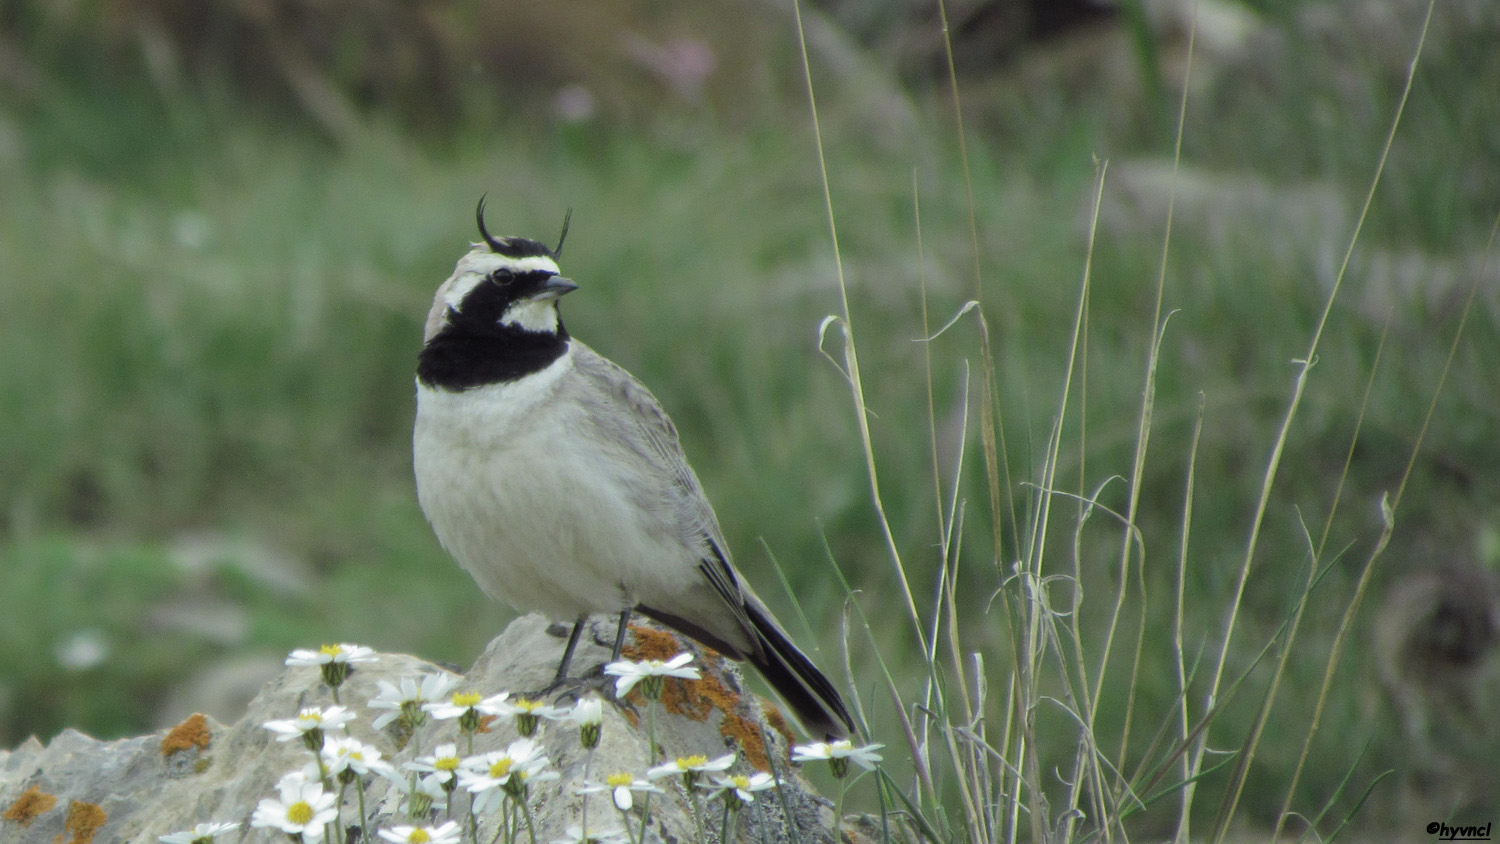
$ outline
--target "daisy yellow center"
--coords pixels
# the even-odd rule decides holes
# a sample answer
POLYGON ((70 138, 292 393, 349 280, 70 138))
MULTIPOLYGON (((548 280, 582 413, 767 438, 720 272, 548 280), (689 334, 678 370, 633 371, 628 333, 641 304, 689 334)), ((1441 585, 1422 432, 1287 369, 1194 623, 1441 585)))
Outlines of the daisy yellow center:
POLYGON ((326 644, 321 646, 319 651, 321 655, 332 657, 336 657, 343 653, 342 645, 337 644, 326 644))
POLYGON ((736 788, 740 790, 748 790, 750 786, 750 782, 749 777, 742 775, 733 775, 730 779, 736 788))
POLYGON ((542 702, 523 698, 519 698, 515 703, 516 708, 529 713, 542 706, 542 702))
POLYGON ((681 770, 688 770, 707 764, 707 756, 700 754, 683 757, 679 757, 676 761, 677 767, 681 770))
POLYGON ((489 769, 489 775, 495 779, 504 779, 508 776, 513 763, 513 759, 507 757, 494 762, 489 769))
POLYGON ((451 771, 456 770, 459 766, 459 758, 455 756, 443 757, 435 759, 433 766, 436 770, 443 771, 451 771))
POLYGON ((477 692, 470 692, 468 693, 454 693, 452 696, 452 702, 454 706, 469 707, 473 707, 482 701, 482 695, 477 692))
POLYGON ((852 741, 846 739, 833 742, 829 746, 831 755, 848 755, 853 749, 852 741))
POLYGON ((616 773, 608 776, 606 780, 607 785, 613 788, 624 787, 630 786, 634 781, 633 775, 626 773, 616 773))
POLYGON ((295 824, 303 825, 307 824, 313 820, 315 813, 311 806, 306 801, 299 801, 287 807, 286 814, 287 820, 295 824))
POLYGON ((407 841, 413 844, 424 844, 431 841, 431 837, 427 831, 423 829, 415 829, 407 836, 407 841))

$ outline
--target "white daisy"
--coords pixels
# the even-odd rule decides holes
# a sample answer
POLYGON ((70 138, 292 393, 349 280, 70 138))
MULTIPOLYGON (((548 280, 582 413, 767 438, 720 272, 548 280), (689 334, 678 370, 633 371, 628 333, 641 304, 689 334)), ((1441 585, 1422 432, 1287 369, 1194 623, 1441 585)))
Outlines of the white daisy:
POLYGON ((672 761, 654 767, 648 770, 647 777, 654 780, 668 775, 682 775, 686 787, 691 787, 697 776, 706 773, 717 773, 727 770, 734 762, 735 754, 729 753, 711 760, 701 754, 679 757, 672 761))
POLYGON ((346 643, 326 644, 316 651, 300 649, 292 651, 285 661, 286 666, 319 666, 334 663, 355 664, 373 662, 377 661, 376 651, 368 647, 346 643))
POLYGON ((482 714, 511 719, 519 735, 529 737, 534 734, 540 718, 544 717, 553 720, 559 720, 567 714, 566 709, 547 705, 542 701, 525 698, 509 699, 508 693, 503 693, 481 701, 475 708, 482 714))
POLYGON ((646 681, 644 688, 648 698, 655 699, 659 696, 663 677, 673 677, 695 680, 701 678, 698 669, 686 666, 694 658, 690 652, 682 652, 666 661, 656 660, 631 661, 623 660, 605 665, 604 674, 617 677, 616 686, 616 696, 622 698, 638 683, 646 681))
POLYGON ((580 742, 585 749, 597 748, 601 738, 603 714, 602 701, 599 697, 590 695, 577 701, 567 713, 565 719, 579 728, 580 742))
POLYGON ((485 700, 479 692, 454 692, 447 701, 436 701, 423 704, 422 708, 435 719, 442 720, 449 720, 462 717, 467 713, 474 712, 481 703, 485 700))
POLYGON ((390 764, 382 760, 382 754, 376 747, 362 742, 354 737, 332 737, 326 741, 322 749, 322 758, 329 774, 337 776, 351 771, 353 776, 360 776, 390 768, 390 764))
POLYGON ((477 794, 499 787, 505 788, 509 794, 523 792, 527 780, 542 778, 544 769, 550 760, 542 753, 541 745, 528 738, 519 738, 502 751, 489 752, 464 759, 458 772, 459 784, 471 793, 477 794))
POLYGON ((726 777, 714 776, 714 784, 701 786, 711 790, 731 807, 737 809, 741 805, 754 802, 755 793, 775 787, 775 779, 767 772, 757 772, 751 775, 733 775, 726 777))
POLYGON ((265 728, 277 734, 278 741, 289 741, 300 738, 314 753, 321 750, 325 734, 329 731, 343 731, 345 725, 357 717, 345 707, 336 705, 325 708, 313 707, 302 708, 295 718, 269 721, 262 724, 265 728))
POLYGON ((285 775, 278 784, 278 798, 265 798, 260 801, 252 816, 251 826, 259 828, 276 828, 289 835, 300 835, 304 841, 314 841, 323 839, 325 825, 334 820, 337 814, 336 796, 325 791, 321 782, 309 780, 301 771, 285 775))
POLYGON ((581 795, 609 791, 616 808, 622 812, 629 812, 633 805, 633 792, 644 792, 665 793, 647 780, 637 779, 633 773, 617 773, 607 776, 603 783, 587 782, 577 790, 581 795))
POLYGON ((458 683, 458 678, 453 675, 444 673, 432 673, 416 677, 402 677, 398 684, 385 680, 377 680, 378 695, 366 702, 370 709, 386 710, 374 719, 373 725, 376 730, 381 730, 399 718, 410 728, 414 728, 425 720, 423 705, 446 698, 458 683))
POLYGON ((792 761, 799 763, 824 760, 829 761, 833 775, 841 780, 847 773, 851 759, 867 770, 873 770, 883 758, 877 751, 885 745, 876 743, 856 748, 848 738, 832 742, 819 742, 794 747, 792 761))
POLYGON ((374 662, 377 658, 372 648, 347 643, 323 645, 318 651, 304 650, 293 650, 284 663, 289 666, 318 666, 323 681, 332 691, 335 702, 339 702, 339 688, 352 672, 354 664, 374 662))
POLYGON ((241 824, 234 822, 210 822, 196 824, 191 830, 159 836, 159 841, 163 844, 211 844, 212 840, 218 835, 232 831, 238 828, 241 824))
POLYGON ((450 820, 438 826, 396 826, 378 831, 380 837, 397 844, 459 844, 461 831, 458 821, 450 820))
POLYGON ((444 743, 436 746, 432 754, 405 763, 403 767, 409 770, 434 774, 445 786, 454 780, 460 767, 462 760, 458 754, 456 743, 444 743))

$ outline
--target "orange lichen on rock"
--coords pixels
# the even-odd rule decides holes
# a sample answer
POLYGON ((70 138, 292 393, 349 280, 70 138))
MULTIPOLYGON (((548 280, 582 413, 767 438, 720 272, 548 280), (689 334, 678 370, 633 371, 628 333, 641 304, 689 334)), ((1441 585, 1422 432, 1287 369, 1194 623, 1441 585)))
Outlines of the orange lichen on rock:
POLYGON ((37 785, 33 785, 23 793, 6 809, 0 813, 0 819, 19 823, 23 826, 27 826, 38 816, 52 809, 57 803, 56 796, 42 791, 37 785))
POLYGON ((770 727, 782 735, 789 747, 796 745, 796 736, 790 724, 783 713, 770 700, 760 699, 761 709, 770 727))
POLYGON ((163 756, 169 756, 174 753, 196 747, 200 750, 207 750, 211 742, 211 731, 203 714, 193 714, 170 730, 161 743, 161 752, 163 756))
MULTIPOLYGON (((738 713, 740 697, 713 674, 703 673, 699 680, 693 681, 668 677, 663 686, 660 702, 665 710, 698 721, 703 721, 716 709, 723 713, 720 733, 738 743, 743 750, 746 760, 759 771, 770 771, 764 739, 754 722, 738 713)), ((676 635, 631 624, 635 644, 622 650, 630 659, 667 661, 684 650, 676 635)), ((792 739, 784 718, 773 706, 765 705, 770 726, 792 739)), ((702 646, 705 661, 721 659, 719 652, 702 646)), ((637 688, 628 696, 640 705, 645 702, 637 688)))
MULTIPOLYGON (((664 680, 660 701, 665 710, 697 721, 704 721, 715 707, 727 713, 733 710, 736 699, 718 680, 710 675, 704 675, 701 679, 694 681, 669 677, 664 680)), ((675 635, 669 632, 631 625, 635 643, 623 649, 625 657, 639 661, 655 660, 665 662, 685 650, 675 635)), ((718 659, 720 654, 704 646, 704 656, 708 659, 718 659)), ((630 694, 631 699, 644 703, 638 686, 630 694)))
POLYGON ((64 825, 64 831, 73 836, 66 844, 91 844, 95 834, 105 823, 107 816, 103 809, 96 804, 77 801, 72 801, 69 806, 64 825))
MULTIPOLYGON (((649 628, 641 625, 633 624, 628 626, 633 635, 634 641, 622 649, 623 655, 630 659, 638 661, 657 660, 665 662, 684 650, 677 636, 671 632, 649 628)), ((718 655, 710 649, 704 648, 707 652, 718 655)))
POLYGON ((720 728, 721 733, 737 742, 743 750, 745 761, 757 770, 769 772, 770 766, 767 757, 767 750, 762 736, 752 721, 736 713, 726 712, 720 728))

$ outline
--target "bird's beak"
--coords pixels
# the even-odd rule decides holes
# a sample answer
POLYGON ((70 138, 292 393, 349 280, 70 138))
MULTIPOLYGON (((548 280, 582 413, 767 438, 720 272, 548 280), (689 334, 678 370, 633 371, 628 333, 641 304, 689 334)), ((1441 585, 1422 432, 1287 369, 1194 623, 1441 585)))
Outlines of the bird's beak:
POLYGON ((540 301, 555 300, 569 292, 578 289, 578 285, 570 279, 557 275, 549 277, 540 289, 529 297, 534 301, 540 301))

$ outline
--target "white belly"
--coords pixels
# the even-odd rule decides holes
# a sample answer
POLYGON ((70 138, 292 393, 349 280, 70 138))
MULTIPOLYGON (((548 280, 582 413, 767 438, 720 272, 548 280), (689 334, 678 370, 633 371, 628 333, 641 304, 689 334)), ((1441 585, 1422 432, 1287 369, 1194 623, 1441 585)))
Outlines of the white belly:
POLYGON ((602 461, 606 454, 582 432, 581 409, 547 401, 572 366, 571 352, 542 375, 515 384, 486 386, 455 394, 418 387, 418 406, 414 437, 414 462, 419 500, 443 547, 471 574, 487 594, 522 611, 537 611, 557 620, 569 620, 581 614, 613 612, 635 604, 643 575, 666 575, 684 551, 648 525, 644 513, 602 461))

